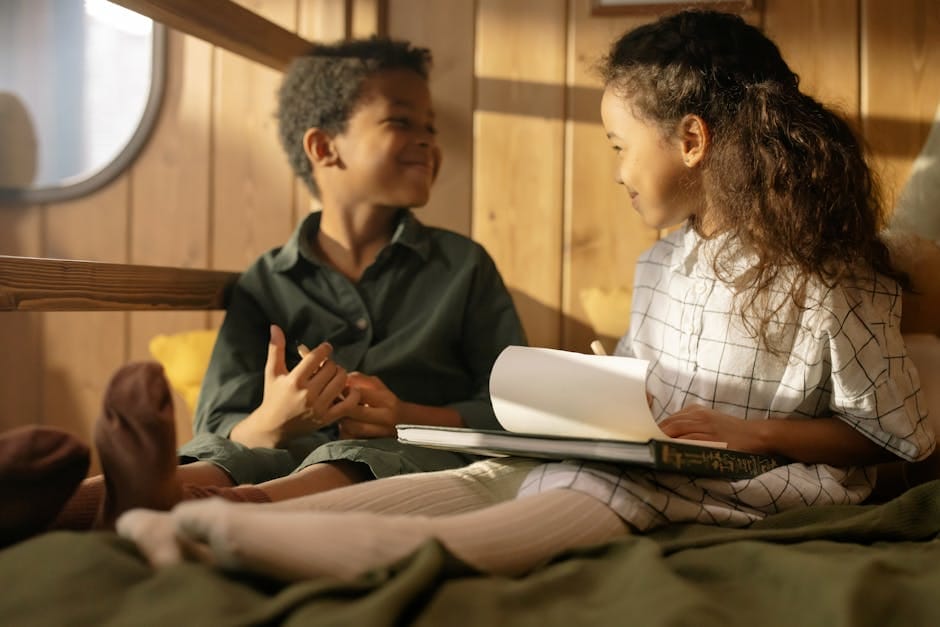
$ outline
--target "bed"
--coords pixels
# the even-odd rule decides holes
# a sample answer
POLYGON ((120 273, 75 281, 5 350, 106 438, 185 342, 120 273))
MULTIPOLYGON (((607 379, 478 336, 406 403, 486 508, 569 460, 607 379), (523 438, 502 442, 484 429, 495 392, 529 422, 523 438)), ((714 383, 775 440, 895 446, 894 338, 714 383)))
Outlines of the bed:
MULTIPOLYGON (((788 625, 940 626, 940 481, 935 479, 882 504, 809 508, 769 518, 747 529, 724 529, 701 525, 681 525, 562 555, 527 576, 512 578, 479 575, 431 541, 393 567, 376 570, 349 584, 325 578, 289 584, 189 563, 154 572, 131 545, 109 532, 49 533, 0 551, 0 625, 391 625, 583 625, 594 624, 762 626, 788 625)), ((0 311, 74 311, 224 308, 226 290, 237 275, 230 272, 0 256, 0 311)), ((308 43, 227 2, 126 1, 118 3, 279 69, 308 43), (233 36, 233 24, 251 36, 233 36)), ((923 355, 936 355, 938 329, 936 278, 940 265, 940 249, 933 243, 910 238, 899 248, 918 288, 905 306, 905 331, 916 335, 923 355)), ((940 379, 927 392, 940 392, 940 379)))

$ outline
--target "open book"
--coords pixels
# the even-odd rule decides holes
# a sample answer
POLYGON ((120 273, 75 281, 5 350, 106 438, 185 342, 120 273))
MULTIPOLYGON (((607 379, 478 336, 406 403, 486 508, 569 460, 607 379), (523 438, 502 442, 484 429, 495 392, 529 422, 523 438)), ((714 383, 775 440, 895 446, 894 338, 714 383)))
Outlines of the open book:
POLYGON ((505 431, 402 425, 398 425, 398 439, 405 443, 491 456, 510 455, 551 459, 575 458, 644 466, 664 471, 730 478, 751 477, 785 463, 774 457, 726 449, 724 443, 671 439, 660 430, 650 412, 646 396, 647 361, 628 357, 591 355, 551 349, 509 346, 497 358, 490 376, 490 394, 495 414, 505 431))

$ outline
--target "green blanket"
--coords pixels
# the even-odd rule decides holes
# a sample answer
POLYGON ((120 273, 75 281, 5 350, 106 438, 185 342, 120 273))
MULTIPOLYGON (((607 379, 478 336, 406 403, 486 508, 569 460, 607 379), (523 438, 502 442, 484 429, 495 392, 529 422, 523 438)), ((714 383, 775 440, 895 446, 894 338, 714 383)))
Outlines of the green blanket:
POLYGON ((775 516, 742 531, 687 524, 566 555, 522 578, 487 577, 474 573, 432 542, 394 567, 374 572, 351 584, 322 579, 289 584, 215 570, 199 564, 186 564, 156 572, 151 570, 131 546, 109 533, 50 533, 0 552, 0 625, 154 625, 160 627, 250 625, 515 625, 626 625, 750 626, 940 626, 940 481, 925 484, 884 505, 817 507, 775 516))

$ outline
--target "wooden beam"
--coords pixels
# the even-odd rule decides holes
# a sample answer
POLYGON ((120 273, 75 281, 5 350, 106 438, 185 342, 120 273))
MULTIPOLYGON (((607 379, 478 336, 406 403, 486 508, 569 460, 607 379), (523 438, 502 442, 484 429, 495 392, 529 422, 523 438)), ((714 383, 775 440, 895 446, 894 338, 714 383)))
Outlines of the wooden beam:
POLYGON ((224 308, 228 289, 239 276, 236 272, 107 263, 86 261, 0 256, 0 311, 57 311, 208 310, 224 308))
POLYGON ((278 70, 284 70, 292 59, 308 51, 313 43, 229 0, 110 0, 115 3, 146 16, 165 25, 196 37, 252 60, 278 70))

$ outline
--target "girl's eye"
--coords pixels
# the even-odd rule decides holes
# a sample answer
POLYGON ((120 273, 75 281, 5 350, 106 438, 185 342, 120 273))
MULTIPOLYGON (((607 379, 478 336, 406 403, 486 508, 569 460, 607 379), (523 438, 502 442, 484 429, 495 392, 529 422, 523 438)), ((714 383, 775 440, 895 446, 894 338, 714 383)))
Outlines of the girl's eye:
POLYGON ((389 121, 392 125, 404 128, 408 127, 411 124, 407 118, 389 118, 388 122, 389 121))

